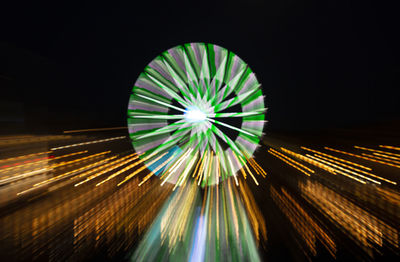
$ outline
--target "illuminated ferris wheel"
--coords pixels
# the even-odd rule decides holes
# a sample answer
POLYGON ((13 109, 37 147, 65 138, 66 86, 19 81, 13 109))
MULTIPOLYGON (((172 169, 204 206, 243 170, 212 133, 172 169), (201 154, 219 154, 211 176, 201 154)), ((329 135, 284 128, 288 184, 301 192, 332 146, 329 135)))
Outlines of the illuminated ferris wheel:
POLYGON ((198 184, 203 186, 216 184, 231 176, 236 179, 236 172, 245 166, 258 146, 265 122, 265 109, 261 86, 255 75, 245 62, 232 52, 213 44, 191 43, 172 48, 164 52, 148 64, 137 80, 132 90, 128 107, 128 126, 133 147, 152 174, 160 176, 164 183, 168 182, 180 186, 190 179, 196 179, 198 184))

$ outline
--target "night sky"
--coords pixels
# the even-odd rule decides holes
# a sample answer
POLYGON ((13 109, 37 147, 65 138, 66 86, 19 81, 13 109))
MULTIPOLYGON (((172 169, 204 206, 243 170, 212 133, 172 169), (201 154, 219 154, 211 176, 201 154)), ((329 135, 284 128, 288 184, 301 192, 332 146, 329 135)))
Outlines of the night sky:
POLYGON ((172 4, 165 0, 162 4, 152 1, 130 1, 126 4, 109 3, 98 1, 88 4, 62 4, 58 1, 45 2, 39 1, 20 2, 0 8, 1 31, 0 36, 0 122, 3 132, 48 132, 78 128, 126 126, 126 112, 130 91, 138 76, 149 62, 162 52, 176 45, 191 42, 208 42, 224 47, 240 56, 253 70, 262 84, 266 99, 268 124, 267 129, 277 131, 318 130, 328 128, 368 126, 399 121, 400 111, 399 101, 400 69, 399 5, 395 6, 374 1, 298 1, 290 0, 272 1, 251 0, 236 2, 229 1, 216 3, 201 1, 188 1, 172 4))

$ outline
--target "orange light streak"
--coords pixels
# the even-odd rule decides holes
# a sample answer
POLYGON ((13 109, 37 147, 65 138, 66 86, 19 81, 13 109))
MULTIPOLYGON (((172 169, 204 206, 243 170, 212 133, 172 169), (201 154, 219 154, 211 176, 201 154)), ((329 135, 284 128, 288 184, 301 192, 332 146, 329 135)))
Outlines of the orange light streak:
POLYGON ((295 164, 312 173, 315 173, 315 171, 294 160, 273 149, 271 147, 270 150, 284 158, 291 162, 295 164))
POLYGON ((331 158, 341 162, 353 165, 357 167, 364 168, 362 169, 373 170, 370 168, 353 162, 339 158, 328 154, 305 147, 302 146, 301 149, 302 149, 315 153, 331 158))
POLYGON ((272 151, 269 150, 268 152, 278 158, 286 163, 291 166, 305 174, 305 175, 310 176, 312 176, 304 170, 298 167, 285 159, 272 151))
POLYGON ((359 156, 361 155, 354 154, 339 150, 334 149, 327 147, 325 147, 325 149, 336 152, 352 156, 360 158, 371 161, 386 165, 391 166, 398 168, 400 168, 400 166, 398 165, 393 164, 386 162, 373 159, 369 157, 359 156))
POLYGON ((317 154, 315 155, 319 158, 325 159, 323 160, 329 161, 342 166, 355 170, 355 171, 363 173, 368 175, 382 180, 395 185, 398 183, 392 181, 376 175, 359 169, 353 167, 330 159, 328 158, 326 158, 317 154))
POLYGON ((383 145, 379 145, 379 147, 391 149, 395 150, 399 150, 400 152, 400 147, 389 146, 383 145))

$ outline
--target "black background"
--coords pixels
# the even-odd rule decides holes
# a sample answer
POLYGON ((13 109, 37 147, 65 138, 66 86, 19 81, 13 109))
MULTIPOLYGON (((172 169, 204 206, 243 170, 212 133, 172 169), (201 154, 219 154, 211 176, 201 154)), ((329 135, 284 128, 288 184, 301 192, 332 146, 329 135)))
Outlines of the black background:
POLYGON ((207 42, 217 44, 234 52, 250 65, 262 84, 266 97, 268 128, 275 131, 322 130, 330 128, 387 125, 397 125, 400 113, 399 100, 400 72, 399 5, 375 1, 300 1, 288 0, 272 1, 250 0, 241 2, 228 1, 224 2, 186 1, 181 2, 129 1, 124 3, 96 1, 76 4, 69 2, 15 1, 0 7, 0 87, 0 119, 3 133, 22 132, 44 132, 82 128, 122 126, 126 125, 126 110, 130 91, 139 74, 149 62, 163 51, 176 45, 191 42, 207 42))

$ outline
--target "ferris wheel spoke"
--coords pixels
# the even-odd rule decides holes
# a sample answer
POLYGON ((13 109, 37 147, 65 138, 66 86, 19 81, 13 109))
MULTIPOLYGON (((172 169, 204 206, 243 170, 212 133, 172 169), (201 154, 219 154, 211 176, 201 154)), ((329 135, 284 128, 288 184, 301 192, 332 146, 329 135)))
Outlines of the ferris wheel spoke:
POLYGON ((146 75, 155 83, 159 86, 163 88, 164 91, 182 105, 182 106, 187 107, 187 103, 185 101, 178 93, 171 89, 166 85, 162 83, 162 82, 158 80, 154 77, 149 74, 146 75))
MULTIPOLYGON (((185 99, 190 99, 193 98, 193 94, 189 91, 188 87, 185 83, 183 79, 179 76, 179 74, 175 72, 175 70, 171 67, 166 59, 163 59, 163 61, 168 71, 172 77, 183 95, 184 95, 185 99)), ((187 100, 185 101, 188 102, 187 100)))
POLYGON ((231 125, 224 123, 220 121, 219 121, 209 118, 206 119, 216 124, 218 124, 226 127, 231 129, 248 135, 253 137, 257 137, 256 135, 246 131, 240 128, 235 127, 231 125))
POLYGON ((182 112, 185 112, 185 110, 176 106, 174 106, 172 105, 161 101, 144 95, 138 94, 136 95, 143 98, 144 98, 148 100, 165 106, 171 108, 175 109, 182 112))
POLYGON ((262 114, 264 110, 257 110, 259 111, 245 112, 237 112, 221 113, 209 114, 208 117, 215 118, 219 118, 236 117, 242 117, 258 115, 262 114))
POLYGON ((186 116, 182 115, 153 115, 155 114, 149 115, 138 115, 132 114, 130 115, 134 118, 152 119, 161 119, 166 120, 171 119, 169 120, 178 119, 182 119, 186 116))
POLYGON ((218 112, 226 109, 236 105, 243 102, 244 101, 253 94, 259 90, 257 89, 253 89, 251 90, 246 92, 239 95, 235 97, 225 101, 221 103, 217 103, 214 109, 216 113, 217 112, 218 112))
POLYGON ((188 126, 188 124, 184 121, 181 120, 181 121, 176 122, 159 129, 155 129, 154 131, 151 131, 146 134, 136 136, 136 137, 134 136, 135 139, 140 139, 156 136, 174 131, 178 129, 178 130, 188 126))

